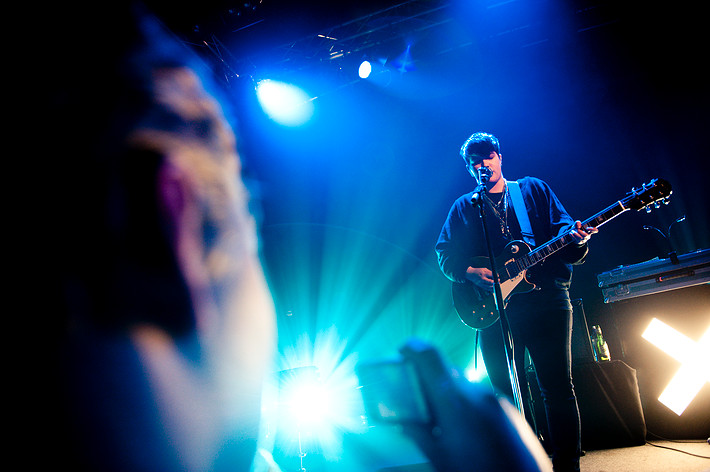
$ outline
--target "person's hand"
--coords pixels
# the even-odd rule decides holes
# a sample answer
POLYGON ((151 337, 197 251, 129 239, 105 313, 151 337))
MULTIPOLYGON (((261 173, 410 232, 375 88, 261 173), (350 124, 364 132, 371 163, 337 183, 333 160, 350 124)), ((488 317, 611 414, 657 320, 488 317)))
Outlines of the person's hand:
POLYGON ((466 278, 472 282, 475 286, 482 290, 489 292, 494 292, 494 282, 493 275, 491 270, 487 268, 482 268, 468 267, 466 274, 466 278))
POLYGON ((583 228, 581 221, 577 220, 574 227, 570 232, 570 234, 573 238, 575 242, 579 245, 585 244, 590 239, 592 235, 598 232, 598 228, 588 226, 583 228))
POLYGON ((437 471, 455 472, 475 470, 484 472, 489 471, 537 472, 553 470, 551 463, 535 435, 519 413, 507 400, 499 400, 490 387, 469 382, 460 372, 447 366, 437 350, 423 341, 412 339, 399 350, 406 361, 412 362, 421 381, 423 393, 430 411, 431 420, 428 424, 403 424, 403 432, 413 439, 437 471))

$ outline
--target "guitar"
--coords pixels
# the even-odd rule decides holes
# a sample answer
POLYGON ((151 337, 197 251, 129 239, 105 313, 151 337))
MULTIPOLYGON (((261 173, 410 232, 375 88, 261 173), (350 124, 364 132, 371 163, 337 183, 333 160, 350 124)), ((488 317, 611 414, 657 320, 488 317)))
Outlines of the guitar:
MULTIPOLYGON (((494 260, 505 307, 512 295, 532 291, 536 286, 526 277, 529 268, 543 261, 548 257, 574 241, 573 237, 568 232, 551 240, 533 250, 527 243, 517 240, 509 242, 494 260)), ((494 294, 479 289, 471 281, 462 283, 454 282, 452 286, 452 296, 455 310, 463 323, 474 329, 481 329, 491 326, 499 317, 494 294)), ((670 183, 662 179, 654 179, 638 189, 634 188, 622 199, 583 222, 581 227, 599 227, 627 210, 638 210, 645 209, 650 212, 652 203, 658 208, 660 201, 668 202, 672 192, 670 183)), ((491 267, 487 257, 474 257, 471 263, 471 267, 491 267)))

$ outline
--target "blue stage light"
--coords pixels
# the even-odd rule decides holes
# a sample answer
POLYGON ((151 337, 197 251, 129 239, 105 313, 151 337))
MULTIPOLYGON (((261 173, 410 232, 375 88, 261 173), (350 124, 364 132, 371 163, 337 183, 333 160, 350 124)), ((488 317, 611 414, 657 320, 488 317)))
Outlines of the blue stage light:
POLYGON ((366 60, 360 64, 358 72, 359 73, 359 77, 364 79, 369 77, 372 71, 372 66, 370 62, 366 60))
POLYGON ((344 432, 362 432, 365 427, 362 418, 364 411, 354 370, 355 359, 351 355, 341 360, 342 343, 331 330, 318 333, 314 344, 304 337, 284 355, 280 362, 288 369, 278 372, 278 385, 274 401, 266 401, 264 416, 273 429, 278 431, 283 440, 276 441, 275 448, 288 455, 317 451, 325 457, 332 459, 342 454, 342 440, 344 432), (293 450, 294 445, 298 447, 298 451, 293 450))
POLYGON ((259 81, 256 87, 257 97, 262 108, 267 115, 276 122, 286 126, 298 126, 307 122, 312 116, 314 111, 313 100, 305 91, 294 85, 269 79, 259 81))

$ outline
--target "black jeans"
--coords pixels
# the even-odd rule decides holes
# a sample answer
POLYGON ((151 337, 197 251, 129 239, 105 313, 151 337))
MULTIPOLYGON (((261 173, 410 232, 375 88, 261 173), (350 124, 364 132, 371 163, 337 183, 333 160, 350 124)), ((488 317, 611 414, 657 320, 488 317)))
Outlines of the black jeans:
MULTIPOLYGON (((571 374, 571 349, 572 311, 561 309, 525 313, 522 309, 508 310, 514 345, 516 370, 521 387, 522 401, 527 405, 527 390, 525 386, 525 349, 527 348, 536 370, 539 386, 546 412, 553 463, 555 472, 578 471, 581 446, 579 412, 571 374)), ((480 332, 481 350, 491 383, 496 389, 512 398, 512 390, 500 324, 500 322, 480 332)), ((526 416, 531 413, 526 410, 526 416)))

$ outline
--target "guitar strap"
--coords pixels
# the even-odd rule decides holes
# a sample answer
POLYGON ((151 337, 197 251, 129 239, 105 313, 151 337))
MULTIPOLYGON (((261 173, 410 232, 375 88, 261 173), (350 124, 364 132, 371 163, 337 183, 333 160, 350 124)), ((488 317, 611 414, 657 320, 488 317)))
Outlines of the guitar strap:
POLYGON ((532 246, 535 246, 535 241, 528 215, 518 181, 508 181, 507 183, 514 210, 516 214, 524 241, 532 246))

